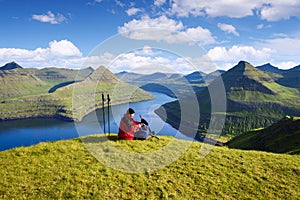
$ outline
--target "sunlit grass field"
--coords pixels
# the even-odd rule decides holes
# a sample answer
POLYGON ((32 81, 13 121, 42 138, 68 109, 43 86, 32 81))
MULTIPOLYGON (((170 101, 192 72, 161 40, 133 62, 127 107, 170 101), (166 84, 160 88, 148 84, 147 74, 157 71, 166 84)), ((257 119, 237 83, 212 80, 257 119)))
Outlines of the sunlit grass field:
POLYGON ((248 151, 229 149, 225 147, 214 147, 206 157, 200 158, 199 154, 202 144, 200 143, 174 139, 173 137, 159 136, 159 140, 152 138, 146 141, 130 141, 118 140, 116 135, 110 136, 108 141, 101 135, 91 135, 81 139, 66 140, 42 143, 34 146, 18 148, 0 152, 0 164, 2 168, 0 172, 0 199, 7 199, 137 199, 300 199, 300 155, 277 154, 255 151, 248 151), (141 173, 130 173, 111 168, 96 159, 90 152, 97 157, 102 151, 98 144, 111 144, 119 147, 124 151, 143 155, 147 153, 155 152, 175 141, 178 149, 186 145, 190 147, 177 159, 168 165, 157 170, 151 170, 153 163, 160 163, 159 156, 156 161, 150 162, 148 169, 141 173))

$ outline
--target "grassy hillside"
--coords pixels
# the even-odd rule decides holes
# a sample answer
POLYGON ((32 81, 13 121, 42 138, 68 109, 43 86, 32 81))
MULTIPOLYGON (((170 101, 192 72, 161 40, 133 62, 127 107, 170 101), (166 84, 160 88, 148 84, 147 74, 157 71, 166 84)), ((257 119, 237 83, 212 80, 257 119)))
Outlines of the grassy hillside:
MULTIPOLYGON (((79 139, 72 140, 43 143, 31 147, 21 148, 0 152, 0 164, 2 168, 0 172, 0 199, 7 199, 128 199, 249 199, 299 199, 300 193, 300 155, 277 154, 254 151, 245 151, 216 147, 204 158, 198 157, 202 143, 192 143, 190 147, 180 158, 169 165, 156 171, 145 171, 145 173, 126 173, 107 167, 93 157, 86 149, 79 139)), ((116 140, 116 136, 111 136, 109 143, 117 145, 126 151, 133 152, 152 152, 169 144, 174 138, 161 136, 160 140, 152 139, 145 141, 130 141, 116 140)), ((96 143, 102 140, 99 136, 93 135, 84 139, 95 146, 95 152, 101 152, 96 143)), ((181 140, 178 147, 185 145, 187 141, 181 140)))
POLYGON ((6 99, 25 96, 27 95, 38 94, 46 92, 51 86, 51 85, 43 81, 39 78, 33 74, 29 73, 27 73, 25 69, 15 68, 17 69, 5 70, 0 70, 0 101, 2 101, 6 99))
POLYGON ((246 149, 251 150, 260 150, 272 152, 283 153, 300 154, 300 117, 294 117, 286 116, 286 117, 277 122, 273 124, 269 127, 264 129, 254 130, 240 135, 234 138, 226 144, 231 148, 246 149))
MULTIPOLYGON (((256 68, 249 63, 241 61, 234 67, 221 75, 224 84, 226 95, 226 102, 218 102, 218 104, 226 103, 227 106, 226 113, 213 113, 217 115, 220 114, 226 115, 225 124, 223 130, 223 134, 236 135, 257 128, 266 127, 277 121, 286 115, 297 115, 300 111, 300 92, 298 89, 286 87, 276 83, 270 75, 256 68)), ((200 110, 199 132, 205 132, 209 125, 211 118, 211 95, 206 87, 204 90, 197 92, 197 98, 200 110)), ((175 127, 178 127, 178 122, 181 121, 188 123, 196 123, 196 121, 189 121, 180 118, 181 114, 180 106, 178 102, 173 102, 163 105, 164 106, 155 112, 175 127)), ((215 89, 220 88, 214 80, 209 87, 215 89)), ((181 102, 189 101, 189 97, 181 100, 181 102)), ((216 101, 220 101, 221 97, 219 99, 215 98, 216 101)), ((215 104, 215 108, 219 105, 215 104)))
MULTIPOLYGON (((3 99, 0 103, 0 120, 17 119, 33 117, 53 117, 68 120, 80 120, 88 113, 102 106, 102 93, 109 94, 111 95, 111 105, 119 104, 151 99, 152 95, 135 86, 123 82, 103 67, 99 67, 83 81, 74 83, 63 87, 57 88, 52 93, 48 93, 49 86, 54 83, 58 83, 58 80, 62 81, 69 80, 72 75, 56 79, 54 73, 50 73, 53 77, 48 81, 42 80, 33 75, 29 75, 35 78, 40 82, 46 86, 44 87, 37 87, 34 81, 22 79, 21 83, 17 81, 14 85, 11 78, 10 78, 8 83, 3 83, 3 89, 8 85, 13 85, 13 87, 21 86, 25 88, 26 93, 23 92, 20 96, 16 95, 9 98, 3 99), (29 90, 31 87, 33 91, 29 90)), ((19 71, 11 76, 17 79, 20 73, 19 71)), ((70 72, 70 70, 62 70, 64 72, 70 72)), ((26 77, 30 73, 25 73, 26 77)), ((6 75, 3 79, 8 79, 6 75)), ((70 73, 75 76, 74 72, 70 73)), ((78 78, 82 78, 81 74, 78 78)))

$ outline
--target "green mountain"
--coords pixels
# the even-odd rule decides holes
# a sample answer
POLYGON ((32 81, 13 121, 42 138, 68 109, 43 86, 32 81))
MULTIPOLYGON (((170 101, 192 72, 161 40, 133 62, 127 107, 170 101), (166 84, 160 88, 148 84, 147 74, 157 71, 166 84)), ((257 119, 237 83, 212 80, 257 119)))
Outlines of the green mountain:
POLYGON ((286 71, 286 72, 281 75, 284 76, 280 78, 276 81, 280 84, 289 87, 300 89, 300 65, 291 69, 286 71))
POLYGON ((45 69, 40 71, 31 69, 27 70, 23 69, 16 69, 1 71, 2 77, 0 74, 2 100, 0 103, 0 120, 16 119, 38 117, 53 117, 66 120, 74 120, 79 121, 88 113, 102 106, 102 94, 111 93, 111 105, 144 100, 154 98, 150 94, 135 86, 125 83, 117 78, 117 77, 104 67, 100 67, 89 75, 89 69, 79 71, 64 69, 45 69), (80 80, 87 76, 84 80, 80 80), (51 88, 54 90, 50 92, 51 88))
POLYGON ((251 150, 259 150, 280 153, 300 154, 300 117, 294 117, 286 116, 286 117, 275 123, 270 126, 270 127, 262 129, 250 131, 242 134, 230 140, 227 144, 229 148, 233 148, 251 150))
POLYGON ((116 74, 120 79, 128 83, 133 84, 144 89, 148 91, 158 92, 163 93, 169 96, 174 97, 180 97, 187 96, 195 91, 201 90, 206 84, 204 81, 202 76, 206 74, 199 72, 195 72, 189 75, 185 75, 176 73, 163 73, 159 72, 150 74, 140 74, 128 72, 121 72, 116 74))
POLYGON ((270 72, 278 74, 281 74, 286 72, 286 70, 280 69, 279 68, 274 66, 269 63, 259 66, 255 67, 262 71, 270 72))
POLYGON ((106 138, 102 135, 91 135, 84 138, 43 143, 34 146, 18 148, 0 152, 0 175, 1 179, 0 194, 0 199, 295 199, 299 199, 300 193, 300 155, 279 154, 256 151, 244 151, 215 146, 205 158, 199 158, 199 152, 204 147, 202 143, 179 140, 171 137, 161 136, 159 140, 154 138, 144 141, 130 141, 118 140, 116 135, 112 135, 106 138), (97 160, 93 155, 111 158, 112 165, 118 169, 115 169, 101 160, 97 160), (142 172, 140 173, 127 173, 131 168, 142 172), (123 150, 126 154, 119 155, 118 150, 123 150), (119 148, 111 148, 112 144, 119 148), (130 158, 125 160, 127 153, 130 158), (186 149, 181 155, 182 149, 186 149), (178 155, 178 159, 172 158, 178 155), (152 170, 160 166, 157 170, 152 170))
POLYGON ((0 70, 0 101, 2 101, 11 98, 16 98, 28 95, 34 94, 38 94, 42 92, 46 92, 51 86, 32 73, 29 73, 24 69, 20 67, 12 68, 6 68, 4 65, 5 69, 6 70, 0 70))
POLYGON ((93 68, 89 68, 78 70, 67 69, 61 68, 46 68, 40 69, 22 68, 18 63, 12 62, 7 64, 0 68, 0 101, 11 98, 17 98, 30 95, 34 95, 44 93, 53 92, 59 88, 75 82, 84 80, 85 78, 93 72, 93 68))
MULTIPOLYGON (((221 102, 222 97, 218 98, 218 89, 223 89, 218 86, 218 80, 213 81, 205 90, 196 93, 199 106, 200 109, 199 132, 206 132, 212 119, 212 115, 211 111, 212 107, 211 102, 209 88, 215 93, 216 104, 213 106, 217 109, 213 115, 214 116, 225 116, 226 114, 225 124, 222 131, 223 134, 236 135, 255 128, 266 127, 270 125, 281 118, 286 115, 297 115, 300 111, 300 94, 299 90, 283 86, 275 82, 267 73, 260 70, 245 61, 241 61, 231 69, 224 73, 221 77, 224 84, 226 96, 226 102, 221 102), (219 113, 218 111, 218 106, 224 103, 226 103, 227 107, 226 113, 219 113)), ((179 122, 186 124, 197 124, 198 122, 193 117, 193 112, 190 113, 190 117, 186 112, 184 118, 182 118, 181 106, 179 102, 186 102, 185 105, 193 104, 188 102, 193 98, 189 97, 177 101, 166 104, 155 112, 177 129, 179 126, 179 122)), ((192 130, 187 129, 184 134, 188 134, 192 130)))

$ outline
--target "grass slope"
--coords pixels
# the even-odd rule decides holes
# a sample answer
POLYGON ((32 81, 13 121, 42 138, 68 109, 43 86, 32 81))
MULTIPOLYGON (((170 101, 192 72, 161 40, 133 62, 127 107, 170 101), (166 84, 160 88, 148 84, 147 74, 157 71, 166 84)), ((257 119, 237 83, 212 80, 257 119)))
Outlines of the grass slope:
POLYGON ((2 101, 11 98, 26 96, 26 95, 39 94, 47 91, 51 86, 51 85, 43 81, 38 77, 31 73, 27 73, 25 69, 15 68, 17 69, 7 70, 0 70, 0 101, 2 101))
POLYGON ((80 70, 76 70, 60 68, 55 68, 33 69, 23 68, 16 63, 9 63, 0 69, 0 101, 12 98, 18 98, 30 95, 47 94, 53 88, 58 88, 70 83, 77 81, 81 81, 85 79, 89 75, 92 73, 92 69, 88 68, 80 70))
POLYGON ((251 131, 240 135, 236 137, 229 141, 227 145, 231 148, 246 149, 251 150, 262 150, 272 152, 283 153, 300 154, 300 117, 291 117, 287 116, 269 127, 268 128, 251 131))
MULTIPOLYGON (((5 199, 124 199, 255 199, 299 199, 300 193, 300 155, 277 154, 254 151, 245 151, 216 147, 204 158, 199 158, 199 153, 202 143, 192 143, 189 149, 177 160, 168 166, 156 171, 150 171, 143 173, 127 173, 115 170, 100 163, 89 153, 79 139, 44 143, 33 146, 0 152, 0 164, 2 168, 0 172, 0 198, 5 199)), ((175 138, 169 137, 160 137, 160 140, 152 139, 145 141, 130 141, 116 140, 116 136, 111 136, 109 143, 113 143, 125 150, 131 152, 151 152, 169 144, 175 138)), ((92 141, 102 136, 87 136, 93 138, 92 141)), ((182 141, 178 142, 183 144, 190 141, 182 141)))

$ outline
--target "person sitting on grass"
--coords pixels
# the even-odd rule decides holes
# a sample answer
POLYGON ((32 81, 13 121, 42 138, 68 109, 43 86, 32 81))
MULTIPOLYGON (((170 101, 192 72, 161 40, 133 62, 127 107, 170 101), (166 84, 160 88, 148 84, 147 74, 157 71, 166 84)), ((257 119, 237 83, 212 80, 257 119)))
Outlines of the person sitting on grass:
POLYGON ((140 128, 142 124, 141 122, 136 121, 133 119, 135 111, 131 108, 129 108, 126 113, 121 120, 120 123, 119 129, 118 136, 120 139, 129 140, 133 140, 134 138, 134 132, 140 128))

